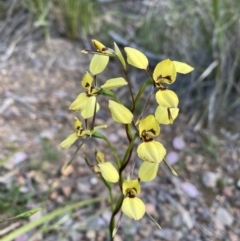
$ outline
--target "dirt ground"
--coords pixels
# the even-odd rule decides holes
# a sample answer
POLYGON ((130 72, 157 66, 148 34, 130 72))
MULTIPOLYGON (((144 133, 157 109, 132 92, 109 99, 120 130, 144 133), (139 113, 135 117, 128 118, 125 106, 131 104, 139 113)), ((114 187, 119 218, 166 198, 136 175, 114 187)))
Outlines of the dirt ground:
MULTIPOLYGON (((9 201, 14 213, 21 204, 27 209, 35 208, 44 203, 44 209, 36 218, 58 207, 74 202, 102 195, 107 195, 107 191, 101 182, 86 165, 81 155, 77 156, 71 165, 64 171, 62 167, 75 151, 75 147, 66 150, 60 149, 59 144, 68 134, 72 133, 72 122, 75 115, 67 109, 70 104, 81 90, 81 79, 89 64, 89 57, 80 52, 84 47, 80 42, 72 42, 62 39, 51 39, 50 46, 46 47, 45 42, 32 43, 20 48, 7 60, 0 63, 0 158, 1 162, 0 171, 0 182, 3 195, 8 196, 13 184, 20 186, 19 192, 22 197, 30 195, 22 204, 16 197, 9 201)), ((144 241, 159 240, 178 241, 240 241, 240 142, 238 130, 234 131, 226 126, 219 126, 219 135, 212 135, 207 129, 196 133, 188 124, 189 116, 181 115, 172 126, 163 126, 161 132, 161 140, 168 151, 167 159, 179 174, 178 178, 171 175, 167 168, 162 163, 157 177, 152 183, 145 183, 142 187, 141 197, 146 203, 148 212, 158 221, 162 228, 160 231, 146 216, 139 222, 134 222, 124 216, 115 241, 139 240, 144 241)), ((21 241, 28 240, 35 234, 34 240, 108 240, 106 230, 110 214, 107 202, 103 200, 100 204, 80 209, 64 216, 57 230, 51 229, 38 234, 36 229, 14 240, 21 241)), ((122 153, 121 144, 125 144, 123 131, 106 114, 105 107, 98 116, 97 123, 106 123, 111 127, 104 131, 114 145, 119 146, 122 153)), ((0 224, 0 236, 4 236, 27 221, 21 220, 0 224)), ((87 154, 94 155, 95 145, 100 149, 105 147, 101 140, 93 143, 87 143, 82 149, 81 154, 87 154)), ((117 77, 120 70, 111 62, 108 69, 101 78, 117 77)), ((137 73, 133 72, 131 76, 136 89, 136 79, 137 73)), ((11 215, 1 210, 3 219, 11 215)), ((119 95, 123 97, 127 95, 126 91, 119 91, 119 95)))

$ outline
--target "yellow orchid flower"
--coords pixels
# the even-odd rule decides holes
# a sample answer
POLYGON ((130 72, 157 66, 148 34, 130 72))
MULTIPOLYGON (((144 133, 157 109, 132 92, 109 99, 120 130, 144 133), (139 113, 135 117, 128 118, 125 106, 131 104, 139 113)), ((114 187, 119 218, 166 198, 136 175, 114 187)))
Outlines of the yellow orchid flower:
POLYGON ((151 138, 158 136, 160 132, 160 127, 158 122, 154 116, 155 115, 150 115, 146 117, 146 118, 139 121, 139 134, 141 138, 145 141, 149 141, 153 139, 151 138))
POLYGON ((161 88, 157 91, 156 96, 156 100, 159 105, 156 110, 155 112, 155 116, 159 124, 172 124, 173 122, 176 118, 178 116, 179 110, 177 107, 179 102, 179 100, 176 94, 172 91, 164 88, 161 88))
POLYGON ((151 181, 156 177, 158 170, 159 167, 159 163, 143 162, 142 163, 138 171, 138 176, 140 180, 141 181, 146 182, 151 181))
POLYGON ((153 74, 153 78, 157 87, 161 87, 162 82, 163 83, 170 84, 174 83, 176 79, 177 73, 186 74, 192 71, 194 68, 184 63, 176 61, 171 61, 169 58, 158 63, 155 68, 153 74))
POLYGON ((140 158, 144 161, 150 162, 153 163, 159 163, 162 161, 166 154, 166 150, 162 144, 154 140, 150 141, 141 143, 138 147, 137 149, 137 153, 139 157, 140 158))
POLYGON ((123 182, 122 187, 123 195, 124 193, 125 197, 122 204, 122 212, 127 216, 133 219, 138 220, 142 218, 146 211, 146 209, 145 205, 141 199, 137 197, 136 196, 140 194, 141 187, 139 182, 138 179, 134 179, 136 180, 127 180, 123 182))
POLYGON ((60 146, 63 148, 67 148, 71 147, 74 142, 80 137, 83 137, 90 136, 99 129, 108 127, 106 126, 108 125, 100 125, 93 128, 93 130, 84 129, 82 126, 82 122, 76 117, 75 116, 74 125, 75 132, 69 135, 65 140, 60 143, 60 146))
POLYGON ((146 56, 143 53, 136 49, 128 47, 125 47, 124 49, 127 55, 127 60, 128 64, 129 64, 135 67, 140 69, 144 69, 146 70, 148 66, 148 60, 146 56))
POLYGON ((139 135, 143 142, 138 146, 137 151, 139 158, 140 158, 145 161, 153 163, 160 163, 163 159, 166 154, 166 151, 162 144, 152 139, 157 136, 158 136, 160 132, 160 128, 159 124, 157 120, 153 115, 150 115, 146 117, 146 118, 139 121, 139 135))
POLYGON ((96 159, 98 163, 98 166, 102 176, 105 180, 109 182, 114 183, 118 182, 119 178, 119 174, 115 167, 114 167, 112 163, 108 162, 105 162, 104 158, 104 154, 103 153, 98 151, 96 154, 96 159))
POLYGON ((109 100, 109 107, 113 120, 119 123, 128 124, 132 123, 133 115, 129 109, 128 109, 123 105, 111 100, 109 100))

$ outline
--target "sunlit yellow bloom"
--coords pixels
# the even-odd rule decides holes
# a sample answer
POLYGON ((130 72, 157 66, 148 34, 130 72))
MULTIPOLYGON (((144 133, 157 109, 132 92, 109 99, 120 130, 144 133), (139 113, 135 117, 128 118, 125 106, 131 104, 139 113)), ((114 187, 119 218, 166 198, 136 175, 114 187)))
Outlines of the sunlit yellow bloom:
POLYGON ((146 209, 145 205, 141 199, 137 197, 136 196, 140 194, 140 191, 141 189, 139 181, 136 179, 134 180, 127 180, 123 182, 122 189, 123 193, 125 196, 125 197, 122 204, 122 212, 127 216, 133 219, 138 220, 142 218, 145 213, 146 209))
POLYGON ((170 107, 177 107, 179 102, 178 96, 172 91, 167 89, 159 89, 156 93, 156 100, 158 104, 162 106, 167 108, 170 107))
POLYGON ((153 74, 153 78, 155 82, 157 87, 160 87, 162 83, 172 84, 175 81, 177 74, 175 67, 173 63, 169 58, 158 63, 155 68, 153 74))
POLYGON ((128 47, 125 47, 124 49, 127 55, 127 60, 128 64, 129 64, 137 68, 142 69, 147 69, 148 65, 148 60, 147 58, 143 53, 136 49, 128 47))
POLYGON ((81 82, 82 85, 86 92, 84 93, 80 93, 77 97, 72 103, 69 108, 71 110, 76 111, 80 111, 83 118, 86 119, 91 117, 94 116, 95 111, 97 113, 100 108, 100 107, 98 103, 96 103, 96 95, 98 94, 98 90, 92 85, 93 79, 91 75, 87 72, 86 73, 81 82), (96 106, 96 111, 95 109, 95 104, 96 106))
POLYGON ((145 141, 148 141, 153 139, 151 138, 158 136, 160 132, 160 128, 159 124, 154 116, 155 115, 150 115, 146 117, 146 118, 139 121, 139 134, 141 138, 145 141))
POLYGON ((157 91, 156 96, 156 100, 159 105, 156 110, 155 112, 155 116, 159 124, 172 124, 179 112, 179 109, 177 108, 179 101, 179 100, 177 96, 173 91, 166 89, 161 89, 161 88, 157 91))
POLYGON ((132 123, 133 115, 129 109, 128 109, 123 105, 111 100, 109 100, 109 107, 113 120, 119 123, 128 124, 132 123))
POLYGON ((175 107, 171 107, 167 108, 159 105, 156 110, 155 112, 155 116, 159 124, 172 124, 174 120, 175 120, 178 115, 179 111, 179 109, 175 107))
POLYGON ((138 147, 137 149, 137 153, 139 157, 140 158, 144 161, 155 163, 159 163, 162 161, 166 154, 166 150, 162 144, 154 140, 150 141, 141 143, 138 147))
POLYGON ((60 143, 60 146, 63 148, 69 148, 79 137, 83 137, 90 136, 99 129, 108 127, 106 126, 108 125, 100 125, 95 127, 91 130, 85 129, 82 127, 82 122, 76 117, 75 116, 74 125, 75 132, 69 135, 65 140, 60 143))
POLYGON ((93 44, 97 49, 100 53, 105 54, 114 54, 114 51, 111 49, 105 46, 100 42, 98 40, 92 39, 92 42, 93 44))
POLYGON ((157 163, 145 162, 147 161, 143 162, 142 163, 138 171, 138 176, 140 180, 141 181, 145 182, 150 181, 154 179, 156 177, 159 166, 159 163, 157 163))
POLYGON ((104 154, 102 152, 98 151, 97 151, 96 155, 96 159, 98 164, 99 169, 103 178, 107 181, 113 183, 114 183, 118 182, 119 178, 119 174, 115 167, 109 162, 105 162, 104 158, 104 154))
POLYGON ((128 84, 126 80, 124 78, 120 77, 116 78, 115 78, 107 80, 102 86, 101 84, 101 88, 111 90, 115 88, 117 88, 128 84))
POLYGON ((176 61, 172 61, 175 67, 177 73, 185 74, 189 73, 194 70, 194 68, 187 64, 182 62, 176 61))
POLYGON ((171 61, 169 58, 158 63, 155 68, 153 74, 153 78, 157 87, 161 87, 161 85, 162 83, 171 84, 175 82, 177 74, 177 72, 180 73, 185 74, 190 72, 194 69, 192 67, 184 63, 176 61, 171 61))
POLYGON ((103 71, 106 67, 109 61, 109 56, 99 55, 93 55, 92 60, 91 60, 89 68, 92 74, 95 75, 99 74, 99 73, 103 72, 103 71))
POLYGON ((98 164, 98 166, 100 169, 101 174, 104 179, 109 182, 114 183, 118 182, 119 178, 119 174, 115 167, 114 167, 112 163, 109 162, 105 162, 101 164, 98 164))

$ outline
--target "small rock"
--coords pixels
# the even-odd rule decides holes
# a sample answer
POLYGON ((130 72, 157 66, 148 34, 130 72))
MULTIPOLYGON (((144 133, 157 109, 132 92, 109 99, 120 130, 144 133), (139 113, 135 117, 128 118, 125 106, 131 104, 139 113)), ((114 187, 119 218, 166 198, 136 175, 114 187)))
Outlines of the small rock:
POLYGON ((178 208, 181 214, 183 222, 187 227, 189 230, 193 228, 194 224, 194 222, 191 215, 190 214, 187 210, 178 204, 178 208))
POLYGON ((88 230, 86 234, 86 236, 88 239, 89 240, 95 240, 96 235, 96 231, 94 230, 88 230))
POLYGON ((151 203, 147 203, 146 206, 146 212, 151 215, 155 215, 158 214, 157 209, 156 211, 156 206, 155 205, 151 203))
POLYGON ((224 225, 229 226, 231 226, 233 223, 234 219, 233 217, 225 208, 219 207, 216 212, 215 218, 224 225))
POLYGON ((90 179, 90 183, 93 185, 99 184, 98 183, 99 179, 95 177, 93 177, 90 179))
POLYGON ((177 152, 171 151, 166 155, 166 159, 168 163, 172 165, 178 162, 179 158, 179 154, 177 152))
POLYGON ((154 231, 154 235, 159 238, 162 238, 168 241, 179 241, 183 236, 181 232, 170 229, 166 229, 158 230, 158 229, 154 231))
POLYGON ((72 187, 70 186, 63 186, 62 189, 62 191, 65 197, 70 197, 70 196, 72 192, 72 187))
POLYGON ((8 99, 5 99, 0 107, 0 114, 4 113, 4 111, 10 107, 14 102, 15 101, 11 98, 6 98, 8 99))
POLYGON ((49 140, 53 140, 55 136, 55 131, 51 129, 47 130, 45 130, 40 133, 40 138, 43 139, 49 140))
POLYGON ((194 198, 198 197, 200 194, 196 187, 192 184, 187 182, 183 182, 185 183, 182 183, 180 187, 181 187, 181 188, 189 197, 194 198))
POLYGON ((240 179, 239 179, 236 184, 236 186, 239 190, 240 188, 240 179))
POLYGON ((222 192, 225 196, 230 197, 234 194, 233 193, 232 187, 224 187, 222 191, 222 192))
POLYGON ((66 167, 64 166, 62 167, 61 172, 63 176, 67 177, 71 174, 73 173, 74 169, 72 165, 70 165, 66 167))
POLYGON ((16 165, 26 160, 27 160, 28 156, 26 153, 22 152, 18 152, 14 154, 14 156, 9 160, 11 161, 15 164, 13 165, 16 165))
POLYGON ((116 134, 112 133, 108 135, 108 140, 113 143, 115 143, 119 141, 119 138, 116 134))
POLYGON ((201 180, 202 178, 202 182, 205 187, 211 188, 215 188, 218 180, 219 178, 219 174, 211 172, 205 172, 207 173, 203 173, 201 180))
POLYGON ((120 235, 116 234, 114 237, 114 241, 123 241, 123 240, 120 235))
POLYGON ((178 150, 180 150, 184 149, 186 145, 184 139, 183 141, 183 137, 179 136, 178 136, 173 139, 173 143, 172 143, 174 148, 178 150))
POLYGON ((239 236, 236 234, 230 231, 229 233, 229 237, 230 241, 239 241, 239 236))

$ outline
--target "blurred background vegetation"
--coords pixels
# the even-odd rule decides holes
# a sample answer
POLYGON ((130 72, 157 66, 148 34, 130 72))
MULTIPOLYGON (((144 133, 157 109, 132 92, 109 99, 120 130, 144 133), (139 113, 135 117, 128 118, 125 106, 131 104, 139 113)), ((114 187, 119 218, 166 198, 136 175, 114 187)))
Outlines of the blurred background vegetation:
MULTIPOLYGON (((113 41, 122 44, 142 49, 149 57, 153 66, 159 60, 167 57, 189 63, 196 68, 191 79, 183 81, 178 81, 175 86, 183 101, 183 111, 192 114, 192 122, 197 130, 206 125, 213 130, 216 118, 226 114, 235 113, 240 101, 239 93, 240 89, 239 79, 240 75, 240 13, 240 6, 238 0, 196 0, 188 1, 182 0, 162 1, 152 0, 144 1, 92 0, 25 0, 13 1, 0 1, 1 19, 6 18, 9 25, 14 23, 14 18, 18 19, 12 32, 7 31, 5 41, 12 35, 16 35, 17 40, 19 33, 16 29, 30 21, 30 29, 39 39, 39 32, 47 39, 60 35, 66 38, 83 41, 87 38, 96 38, 111 46, 113 41)), ((2 31, 8 29, 7 25, 2 27, 2 31)))
MULTIPOLYGON (((168 1, 148 0, 28 0, 0 0, 0 18, 1 22, 0 29, 0 52, 3 60, 9 58, 17 45, 25 44, 30 39, 45 39, 47 45, 51 38, 60 37, 75 41, 81 41, 86 48, 91 48, 89 39, 94 38, 99 40, 111 47, 114 40, 120 47, 127 46, 136 47, 147 55, 150 61, 152 70, 156 63, 165 58, 182 61, 194 66, 195 70, 191 76, 186 78, 181 76, 174 87, 181 100, 181 109, 186 115, 191 116, 190 123, 196 131, 205 126, 213 131, 218 128, 218 122, 231 122, 231 118, 240 119, 240 7, 239 0, 174 0, 168 1)), ((0 196, 0 211, 9 209, 17 203, 24 204, 30 199, 32 195, 19 195, 19 187, 13 185, 9 194, 9 201, 4 197, 0 196)), ((60 155, 55 148, 48 143, 42 142, 44 153, 43 159, 50 160, 58 160, 60 155)))

